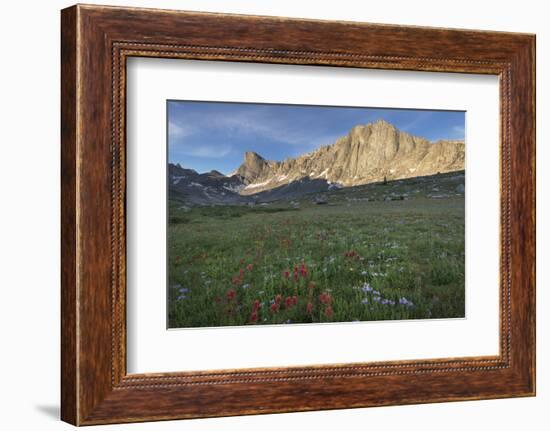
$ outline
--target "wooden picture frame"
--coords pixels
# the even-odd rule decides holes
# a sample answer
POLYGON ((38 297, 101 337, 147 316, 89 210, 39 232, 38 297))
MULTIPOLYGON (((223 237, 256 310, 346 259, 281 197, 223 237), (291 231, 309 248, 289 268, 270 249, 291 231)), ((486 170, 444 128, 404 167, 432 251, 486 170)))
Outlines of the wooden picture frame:
POLYGON ((75 425, 83 425, 406 404, 526 396, 535 395, 535 35, 384 25, 158 10, 78 5, 62 10, 61 42, 62 232, 61 419, 75 425), (126 371, 125 274, 125 64, 130 56, 334 66, 361 68, 489 74, 500 76, 501 217, 500 284, 500 355, 492 357, 470 357, 298 367, 128 375, 126 371))

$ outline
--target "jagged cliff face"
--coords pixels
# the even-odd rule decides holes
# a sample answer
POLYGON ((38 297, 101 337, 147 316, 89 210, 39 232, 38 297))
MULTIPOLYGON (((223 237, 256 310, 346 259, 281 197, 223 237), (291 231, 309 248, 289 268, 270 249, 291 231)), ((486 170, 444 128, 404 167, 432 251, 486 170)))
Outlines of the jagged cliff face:
POLYGON ((417 137, 401 131, 385 121, 380 121, 370 124, 356 126, 345 136, 337 140, 334 144, 322 147, 315 151, 293 159, 288 159, 281 162, 267 161, 254 152, 246 152, 243 164, 233 174, 241 178, 246 186, 240 194, 252 194, 284 185, 303 178, 322 179, 345 186, 354 186, 384 180, 385 176, 389 180, 436 174, 464 169, 465 147, 463 141, 440 141, 433 143, 421 137, 417 137))
POLYGON ((272 173, 273 167, 278 164, 275 162, 269 162, 254 152, 246 152, 244 156, 244 163, 232 174, 241 177, 244 183, 249 184, 260 178, 268 176, 272 173))

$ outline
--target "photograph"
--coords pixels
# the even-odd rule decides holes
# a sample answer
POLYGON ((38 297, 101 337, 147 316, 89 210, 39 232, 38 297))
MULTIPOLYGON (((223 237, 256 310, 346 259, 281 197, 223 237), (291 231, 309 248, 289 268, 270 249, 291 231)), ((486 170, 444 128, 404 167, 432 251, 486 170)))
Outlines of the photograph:
POLYGON ((465 112, 439 110, 167 100, 167 328, 183 328, 351 322, 390 320, 465 318, 465 112))

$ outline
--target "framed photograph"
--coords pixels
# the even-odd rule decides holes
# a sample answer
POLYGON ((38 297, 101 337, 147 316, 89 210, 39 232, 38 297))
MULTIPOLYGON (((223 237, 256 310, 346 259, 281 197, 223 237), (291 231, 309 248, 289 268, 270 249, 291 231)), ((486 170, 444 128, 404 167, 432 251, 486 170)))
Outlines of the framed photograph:
POLYGON ((535 395, 535 35, 81 5, 62 10, 62 347, 62 420, 83 425, 528 396, 535 395))

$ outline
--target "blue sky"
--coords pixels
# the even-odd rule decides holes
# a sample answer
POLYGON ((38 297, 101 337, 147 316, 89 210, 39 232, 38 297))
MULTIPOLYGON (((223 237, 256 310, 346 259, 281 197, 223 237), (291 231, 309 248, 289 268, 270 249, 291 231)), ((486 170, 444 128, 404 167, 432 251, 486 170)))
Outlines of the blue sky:
POLYGON ((239 103, 176 101, 168 101, 168 160, 199 172, 206 172, 214 169, 228 175, 242 163, 244 151, 254 151, 269 160, 282 160, 314 150, 322 145, 331 144, 338 138, 345 135, 355 125, 368 123, 381 119, 391 123, 400 130, 435 141, 441 139, 464 139, 465 113, 461 111, 443 111, 342 107, 239 103))

